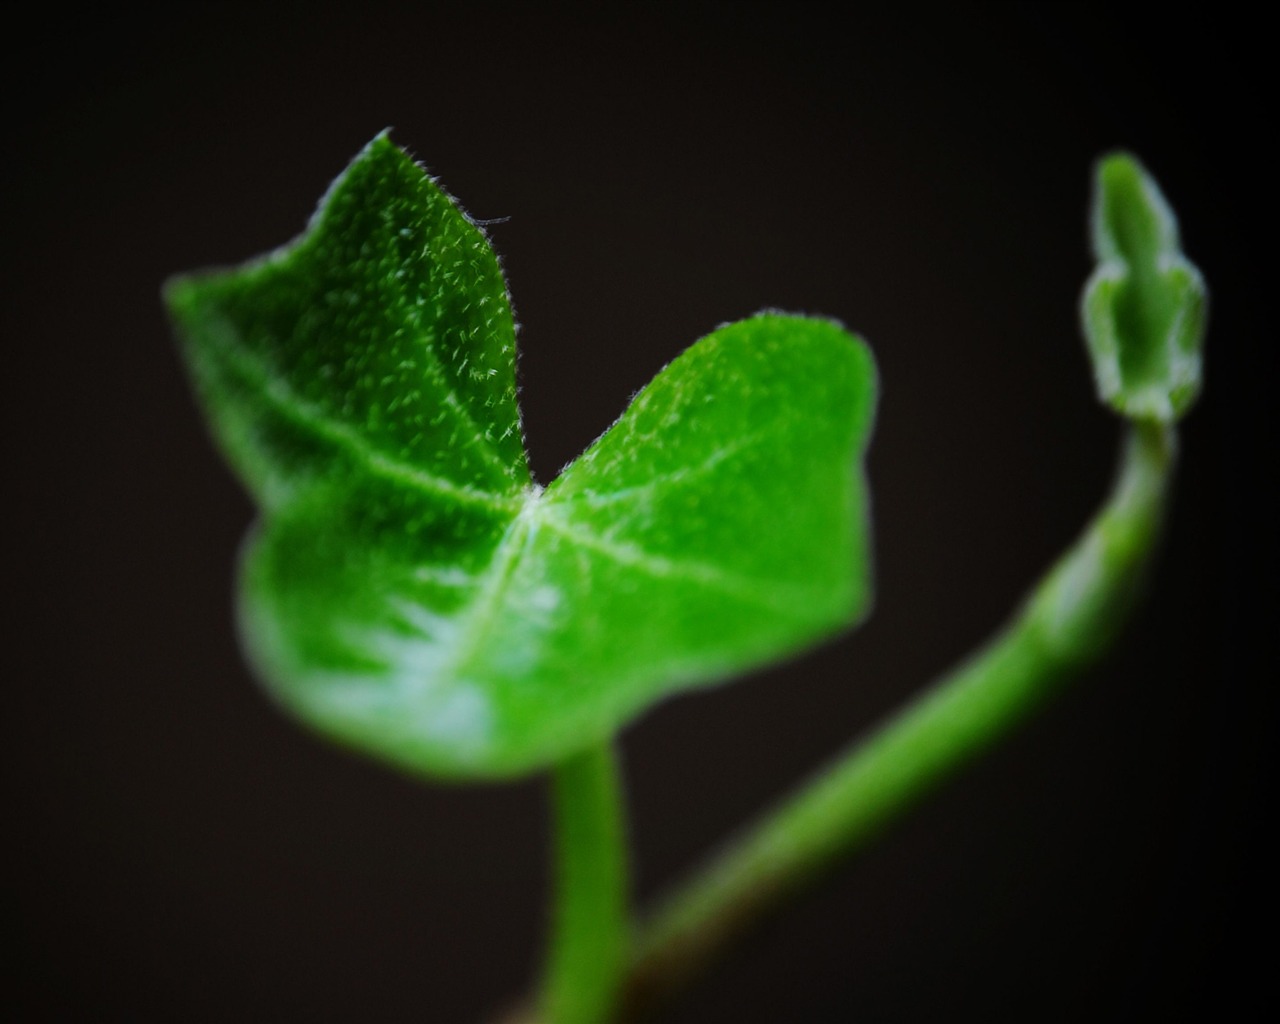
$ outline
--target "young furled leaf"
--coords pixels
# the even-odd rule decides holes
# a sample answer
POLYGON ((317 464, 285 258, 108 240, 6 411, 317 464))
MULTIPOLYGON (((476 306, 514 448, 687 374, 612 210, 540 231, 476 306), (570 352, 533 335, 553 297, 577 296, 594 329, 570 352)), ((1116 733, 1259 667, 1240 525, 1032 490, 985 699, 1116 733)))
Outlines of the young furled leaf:
POLYGON ((262 517, 243 553, 239 622, 249 654, 266 686, 284 705, 326 734, 412 770, 447 776, 503 776, 540 768, 603 739, 662 696, 778 658, 855 621, 870 601, 866 497, 860 468, 874 407, 874 368, 866 347, 831 321, 766 313, 717 329, 663 369, 606 434, 543 491, 530 479, 514 390, 514 323, 498 263, 482 233, 401 149, 379 135, 332 186, 304 235, 289 246, 239 268, 174 279, 165 296, 218 440, 261 506, 262 517))
POLYGON ((1099 265, 1087 283, 1082 300, 1082 320, 1101 399, 1127 418, 1172 423, 1182 416, 1196 399, 1201 385, 1201 357, 1206 317, 1207 292, 1199 271, 1181 252, 1176 216, 1154 180, 1135 158, 1119 152, 1100 160, 1097 167, 1092 214, 1093 249, 1099 265))

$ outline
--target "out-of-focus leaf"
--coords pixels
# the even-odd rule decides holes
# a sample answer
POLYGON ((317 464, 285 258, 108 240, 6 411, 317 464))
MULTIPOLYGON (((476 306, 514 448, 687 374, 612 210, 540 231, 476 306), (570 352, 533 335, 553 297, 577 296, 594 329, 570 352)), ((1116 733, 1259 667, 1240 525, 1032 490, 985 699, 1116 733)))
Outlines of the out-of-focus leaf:
POLYGON ((1153 179, 1133 157, 1120 153, 1103 158, 1097 166, 1092 215, 1093 248, 1099 265, 1087 283, 1082 300, 1082 319, 1101 399, 1127 418, 1173 422, 1189 409, 1201 387, 1201 354, 1206 318, 1207 293, 1200 272, 1181 253, 1176 217, 1153 179))

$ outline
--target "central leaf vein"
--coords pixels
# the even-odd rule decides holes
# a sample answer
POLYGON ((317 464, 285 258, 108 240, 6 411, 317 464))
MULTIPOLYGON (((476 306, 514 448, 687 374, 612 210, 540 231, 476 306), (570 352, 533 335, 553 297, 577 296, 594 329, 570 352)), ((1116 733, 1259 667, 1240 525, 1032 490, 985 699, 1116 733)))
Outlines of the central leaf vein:
POLYGON ((728 572, 719 566, 686 558, 674 559, 654 553, 634 544, 622 543, 576 529, 572 524, 545 512, 538 519, 539 524, 574 544, 603 556, 616 563, 635 569, 655 578, 674 578, 693 582, 707 588, 719 591, 742 601, 766 607, 776 612, 793 616, 797 599, 813 600, 814 594, 807 588, 771 583, 767 585, 756 579, 728 572))
MULTIPOLYGON (((722 445, 700 462, 680 467, 665 473, 654 474, 642 483, 600 491, 584 489, 574 493, 573 500, 599 507, 645 496, 665 487, 673 487, 708 474, 722 464, 765 438, 766 434, 762 430, 744 435, 733 441, 722 445)), ((580 461, 584 467, 594 460, 590 452, 580 461)), ((599 473, 599 465, 592 467, 599 473)))

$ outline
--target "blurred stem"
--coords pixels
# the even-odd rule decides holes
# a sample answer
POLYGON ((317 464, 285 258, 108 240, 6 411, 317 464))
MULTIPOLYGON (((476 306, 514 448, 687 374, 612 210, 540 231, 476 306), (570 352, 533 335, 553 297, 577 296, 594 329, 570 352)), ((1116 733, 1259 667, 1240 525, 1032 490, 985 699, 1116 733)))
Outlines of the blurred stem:
POLYGON ((853 746, 668 897, 641 927, 632 957, 625 997, 628 1020, 677 991, 748 927, 836 861, 862 848, 885 826, 956 769, 1006 733, 1056 689, 1106 648, 1128 609, 1157 536, 1174 459, 1176 437, 1171 428, 1140 421, 1130 426, 1122 451, 1118 476, 1108 499, 1083 534, 1034 589, 1006 628, 948 675, 941 678, 888 722, 853 746))
POLYGON ((628 865, 619 771, 613 746, 607 743, 564 760, 553 772, 552 799, 555 833, 555 901, 548 957, 540 1003, 541 1019, 547 1024, 603 1024, 611 1018, 625 967, 630 937, 628 913, 628 865))

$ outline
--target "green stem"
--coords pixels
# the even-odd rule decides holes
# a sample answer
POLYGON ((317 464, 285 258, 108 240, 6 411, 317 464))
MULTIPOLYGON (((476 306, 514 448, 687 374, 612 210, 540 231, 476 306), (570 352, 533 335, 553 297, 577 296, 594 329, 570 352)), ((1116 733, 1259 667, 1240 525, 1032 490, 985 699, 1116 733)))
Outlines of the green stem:
POLYGON ((1174 431, 1152 423, 1136 423, 1129 430, 1112 494, 1083 534, 1029 596, 1011 623, 994 639, 869 736, 854 745, 673 894, 642 927, 634 950, 625 1004, 632 1016, 678 989, 745 928, 838 859, 856 851, 933 786, 1008 731, 1066 679, 1103 652, 1131 602, 1157 535, 1174 458, 1174 431))
POLYGON ((602 1024, 611 1019, 625 965, 630 937, 628 907, 628 870, 619 773, 612 745, 605 744, 568 758, 554 769, 552 798, 555 824, 555 902, 548 959, 543 984, 540 1019, 547 1024, 602 1024))

